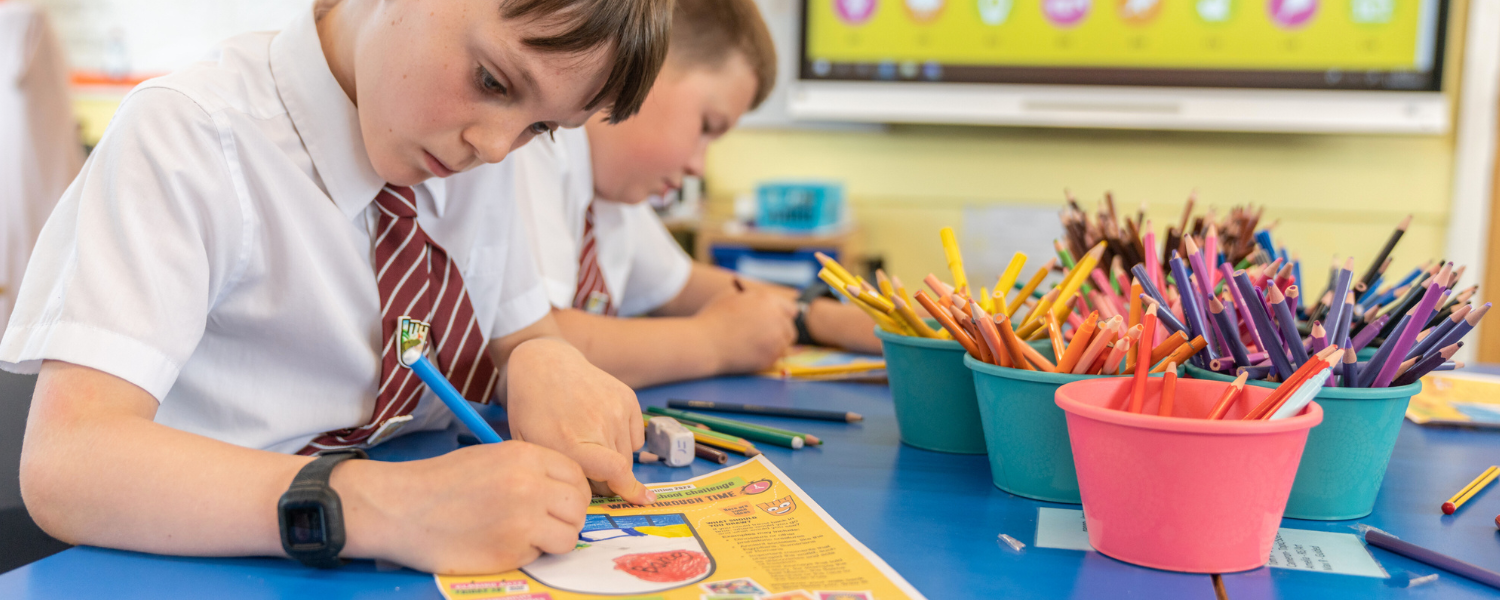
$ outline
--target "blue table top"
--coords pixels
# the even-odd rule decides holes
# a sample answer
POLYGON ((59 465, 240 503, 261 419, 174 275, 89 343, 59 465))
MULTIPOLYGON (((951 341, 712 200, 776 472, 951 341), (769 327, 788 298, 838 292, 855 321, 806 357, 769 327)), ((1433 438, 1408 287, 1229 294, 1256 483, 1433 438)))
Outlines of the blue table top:
MULTIPOLYGON (((1036 548, 1034 542, 1038 507, 1078 508, 1015 497, 991 485, 986 457, 940 454, 900 445, 888 388, 883 385, 781 381, 747 377, 698 381, 640 391, 642 406, 664 406, 669 397, 845 410, 863 413, 865 421, 856 424, 743 417, 747 420, 808 431, 826 440, 824 446, 794 451, 762 444, 767 456, 858 539, 875 551, 929 598, 1213 598, 1211 577, 1139 568, 1093 552, 1036 548), (1003 532, 1029 544, 1020 554, 1003 547, 995 538, 1003 532)), ((0 576, 0 598, 150 598, 198 596, 229 599, 278 597, 339 598, 440 598, 430 575, 359 560, 336 572, 308 569, 288 560, 270 558, 210 559, 169 557, 80 546, 0 576)), ((1405 423, 1374 514, 1361 521, 1422 545, 1492 569, 1500 569, 1500 540, 1492 518, 1500 511, 1500 492, 1483 492, 1454 516, 1441 516, 1440 503, 1491 464, 1500 462, 1500 434, 1473 430, 1421 428, 1405 423)), ((1371 551, 1393 577, 1389 580, 1263 568, 1222 578, 1230 598, 1494 598, 1498 591, 1444 572, 1434 581, 1406 589, 1404 581, 1438 571, 1379 549, 1371 551)), ((408 460, 436 455, 456 448, 458 429, 405 435, 378 448, 371 455, 382 460, 408 460)), ((672 482, 712 471, 719 466, 697 460, 692 466, 675 469, 657 465, 637 465, 637 474, 646 482, 672 482)), ((1352 521, 1320 522, 1285 519, 1282 527, 1349 532, 1352 521)), ((486 418, 504 418, 497 410, 486 418)))

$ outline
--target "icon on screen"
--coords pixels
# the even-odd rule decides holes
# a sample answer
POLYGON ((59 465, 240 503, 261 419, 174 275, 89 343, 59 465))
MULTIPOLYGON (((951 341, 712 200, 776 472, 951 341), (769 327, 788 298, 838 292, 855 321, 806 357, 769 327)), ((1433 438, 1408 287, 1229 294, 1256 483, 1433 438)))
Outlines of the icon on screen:
POLYGON ((1007 19, 1012 7, 1012 0, 977 0, 977 4, 980 18, 985 25, 996 26, 1003 24, 1007 19))
POLYGON ((1351 17, 1354 22, 1364 24, 1380 24, 1389 23, 1392 19, 1395 6, 1394 0, 1351 0, 1351 17))
POLYGON ((814 74, 820 77, 827 77, 831 71, 831 63, 826 59, 820 59, 813 60, 812 67, 814 74))
POLYGON ((936 19, 941 12, 945 4, 944 0, 905 0, 905 5, 910 16, 914 20, 920 22, 928 22, 936 19))
POLYGON ((1196 4, 1196 9, 1201 19, 1207 22, 1218 23, 1228 21, 1231 13, 1231 0, 1198 0, 1196 4))
POLYGON ((1117 11, 1121 19, 1133 25, 1143 25, 1155 19, 1161 10, 1162 0, 1117 0, 1117 11))
POLYGON ((1051 23, 1059 27, 1072 27, 1082 22, 1087 16, 1091 8, 1092 0, 1041 0, 1043 12, 1051 23))
POLYGON ((1295 29, 1304 26, 1310 22, 1317 12, 1318 4, 1317 0, 1268 0, 1268 11, 1272 21, 1277 25, 1285 29, 1295 29))
POLYGON ((897 65, 891 61, 884 61, 879 64, 877 68, 876 78, 882 80, 895 80, 897 75, 897 65))
POLYGON ((923 64, 923 75, 927 80, 934 81, 939 81, 942 77, 942 68, 941 64, 935 61, 930 61, 923 64))
POLYGON ((832 0, 836 12, 843 21, 850 25, 859 25, 870 19, 877 8, 877 0, 832 0))

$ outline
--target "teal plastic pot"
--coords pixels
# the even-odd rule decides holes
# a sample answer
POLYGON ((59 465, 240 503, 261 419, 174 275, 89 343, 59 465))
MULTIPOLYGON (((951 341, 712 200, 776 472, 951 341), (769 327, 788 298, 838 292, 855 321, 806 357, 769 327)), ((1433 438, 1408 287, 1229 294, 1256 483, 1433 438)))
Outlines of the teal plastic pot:
POLYGON ((893 334, 876 328, 875 333, 882 343, 901 442, 920 449, 959 454, 984 454, 986 449, 972 377, 963 362, 966 352, 957 341, 925 338, 893 334))
MULTIPOLYGON (((1310 431, 1286 508, 1285 517, 1312 520, 1342 520, 1362 518, 1372 513, 1410 398, 1421 391, 1421 382, 1405 386, 1389 388, 1324 388, 1314 399, 1323 409, 1323 422, 1310 431)), ((1188 364, 1185 372, 1191 378, 1224 381, 1232 381, 1231 377, 1188 364)), ((1250 380, 1252 385, 1273 388, 1279 384, 1250 380)))
MULTIPOLYGON (((1055 391, 1065 383, 1111 376, 1061 374, 1022 370, 990 365, 966 355, 964 363, 972 373, 988 454, 993 483, 997 488, 1013 494, 1044 501, 1079 504, 1081 500, 1065 414, 1055 401, 1055 391)), ((1052 359, 1050 345, 1042 353, 1052 359)))

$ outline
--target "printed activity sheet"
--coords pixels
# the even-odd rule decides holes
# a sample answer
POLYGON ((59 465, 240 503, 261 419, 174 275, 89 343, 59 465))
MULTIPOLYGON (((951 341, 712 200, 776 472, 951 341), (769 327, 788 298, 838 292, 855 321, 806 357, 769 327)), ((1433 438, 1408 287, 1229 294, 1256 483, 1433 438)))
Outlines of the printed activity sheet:
POLYGON ((684 482, 651 486, 659 498, 653 506, 636 506, 615 497, 594 499, 574 550, 563 555, 547 555, 518 570, 485 576, 434 576, 446 600, 574 600, 604 598, 622 600, 919 600, 924 597, 881 559, 855 539, 763 456, 684 482))
MULTIPOLYGON (((1267 567, 1381 578, 1389 577, 1357 537, 1352 534, 1280 528, 1267 564, 1267 567)), ((1045 548, 1091 551, 1083 511, 1074 509, 1039 508, 1035 546, 1045 548)))

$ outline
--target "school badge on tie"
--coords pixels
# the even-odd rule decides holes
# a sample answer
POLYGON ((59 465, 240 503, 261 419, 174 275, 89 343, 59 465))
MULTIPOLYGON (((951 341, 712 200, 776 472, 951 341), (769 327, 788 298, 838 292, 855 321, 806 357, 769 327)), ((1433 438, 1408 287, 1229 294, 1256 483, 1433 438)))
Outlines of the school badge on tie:
POLYGON ((428 323, 407 316, 403 316, 398 319, 397 336, 398 361, 402 366, 409 367, 424 353, 429 335, 430 327, 428 323))
POLYGON ((591 314, 601 315, 605 313, 610 303, 610 296, 607 292, 593 291, 589 293, 584 305, 583 310, 591 314))

